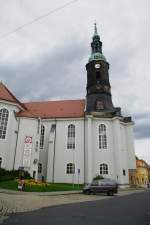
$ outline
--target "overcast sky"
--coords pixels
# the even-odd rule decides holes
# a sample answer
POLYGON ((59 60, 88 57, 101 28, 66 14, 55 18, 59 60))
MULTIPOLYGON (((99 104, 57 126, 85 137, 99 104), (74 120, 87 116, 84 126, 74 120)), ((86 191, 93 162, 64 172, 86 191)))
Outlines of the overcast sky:
POLYGON ((120 106, 124 115, 131 115, 135 123, 135 151, 138 157, 144 159, 150 164, 150 76, 149 72, 150 48, 150 0, 79 0, 61 10, 57 11, 42 19, 10 35, 4 36, 8 33, 40 16, 44 15, 70 1, 68 0, 0 0, 0 78, 20 101, 26 101, 64 99, 75 99, 84 98, 86 94, 86 73, 85 66, 90 55, 90 44, 93 33, 93 24, 96 19, 98 28, 103 46, 103 52, 107 60, 110 64, 110 80, 112 88, 112 92, 113 102, 116 107, 120 106))

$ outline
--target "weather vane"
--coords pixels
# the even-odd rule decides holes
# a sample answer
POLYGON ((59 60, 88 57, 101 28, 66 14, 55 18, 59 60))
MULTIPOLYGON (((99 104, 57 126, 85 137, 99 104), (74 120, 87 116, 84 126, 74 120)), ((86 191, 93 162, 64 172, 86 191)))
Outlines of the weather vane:
POLYGON ((95 19, 94 26, 94 31, 97 35, 97 26, 96 21, 95 19))

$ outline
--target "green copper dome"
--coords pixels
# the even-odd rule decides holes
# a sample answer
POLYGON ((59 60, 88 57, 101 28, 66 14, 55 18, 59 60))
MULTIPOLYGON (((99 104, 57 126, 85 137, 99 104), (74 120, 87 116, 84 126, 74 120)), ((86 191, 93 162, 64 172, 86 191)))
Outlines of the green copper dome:
POLYGON ((95 52, 97 53, 92 53, 92 54, 89 59, 89 63, 90 62, 94 60, 96 61, 97 60, 101 60, 106 61, 106 60, 105 56, 101 53, 99 52, 95 52))
POLYGON ((105 57, 102 53, 102 42, 100 41, 100 37, 97 31, 97 27, 95 22, 94 27, 94 34, 92 38, 91 48, 92 52, 91 50, 91 55, 89 59, 89 62, 99 60, 105 61, 106 63, 106 59, 105 57))

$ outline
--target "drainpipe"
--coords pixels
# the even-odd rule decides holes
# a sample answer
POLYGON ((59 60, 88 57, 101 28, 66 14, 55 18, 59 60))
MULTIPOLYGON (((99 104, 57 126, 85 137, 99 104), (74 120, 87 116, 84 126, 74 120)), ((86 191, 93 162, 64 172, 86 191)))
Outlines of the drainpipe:
POLYGON ((86 182, 86 177, 85 179, 86 173, 86 156, 85 143, 85 113, 84 116, 84 185, 86 182))
MULTIPOLYGON (((18 126, 16 132, 15 130, 16 135, 16 139, 15 148, 14 156, 13 165, 13 170, 15 170, 15 166, 16 154, 18 141, 19 130, 20 124, 20 117, 18 120, 18 126)), ((16 120, 17 120, 17 119, 16 118, 16 120)))
POLYGON ((53 170, 52 179, 52 183, 54 183, 55 167, 55 158, 56 144, 56 118, 55 121, 55 128, 54 141, 54 148, 53 161, 53 170))

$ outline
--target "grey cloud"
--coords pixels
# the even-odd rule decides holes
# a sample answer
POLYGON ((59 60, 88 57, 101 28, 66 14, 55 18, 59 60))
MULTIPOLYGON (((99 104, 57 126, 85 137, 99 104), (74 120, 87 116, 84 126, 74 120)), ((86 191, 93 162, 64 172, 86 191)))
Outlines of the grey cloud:
POLYGON ((138 124, 138 122, 135 126, 135 138, 137 139, 150 138, 150 121, 149 119, 147 124, 138 124))
MULTIPOLYGON (((150 0, 116 1, 110 0, 108 5, 107 1, 94 0, 95 3, 88 1, 79 1, 79 4, 73 6, 59 13, 49 17, 18 32, 14 35, 3 41, 0 46, 0 77, 17 98, 24 101, 29 101, 55 99, 63 99, 84 98, 86 90, 86 75, 85 66, 90 50, 90 36, 93 31, 92 25, 93 19, 92 10, 98 23, 98 30, 102 36, 104 54, 110 64, 110 81, 112 88, 112 94, 114 105, 122 107, 122 113, 126 116, 131 115, 135 124, 135 138, 145 143, 145 138, 150 137, 150 118, 148 110, 149 100, 149 85, 150 81, 148 72, 149 70, 149 42, 150 34, 149 30, 150 20, 149 8, 150 0), (22 56, 21 63, 16 61, 22 56), (25 61, 28 56, 30 57, 28 61, 25 61), (43 53, 37 55, 38 51, 43 53), (101 7, 101 13, 98 12, 101 7), (6 59, 5 64, 2 63, 6 59), (146 80, 146 84, 142 81, 146 80)), ((44 5, 42 0, 21 0, 22 4, 21 9, 17 2, 13 4, 13 11, 12 9, 12 1, 6 0, 1 4, 1 33, 5 33, 39 15, 45 13, 47 9, 54 8, 61 3, 58 1, 53 2, 46 0, 44 5)))
POLYGON ((82 72, 82 62, 85 57, 86 49, 84 42, 74 42, 74 46, 71 42, 67 42, 66 45, 60 46, 38 57, 32 61, 27 63, 23 63, 18 65, 12 66, 7 67, 2 65, 0 67, 0 76, 2 80, 7 81, 8 87, 11 89, 18 99, 29 99, 30 101, 37 100, 44 100, 54 98, 66 98, 70 97, 78 98, 85 95, 85 73, 82 72))
POLYGON ((133 115, 133 118, 135 122, 135 130, 134 128, 135 134, 135 138, 138 139, 146 138, 150 138, 150 112, 141 112, 143 113, 138 113, 133 115))

